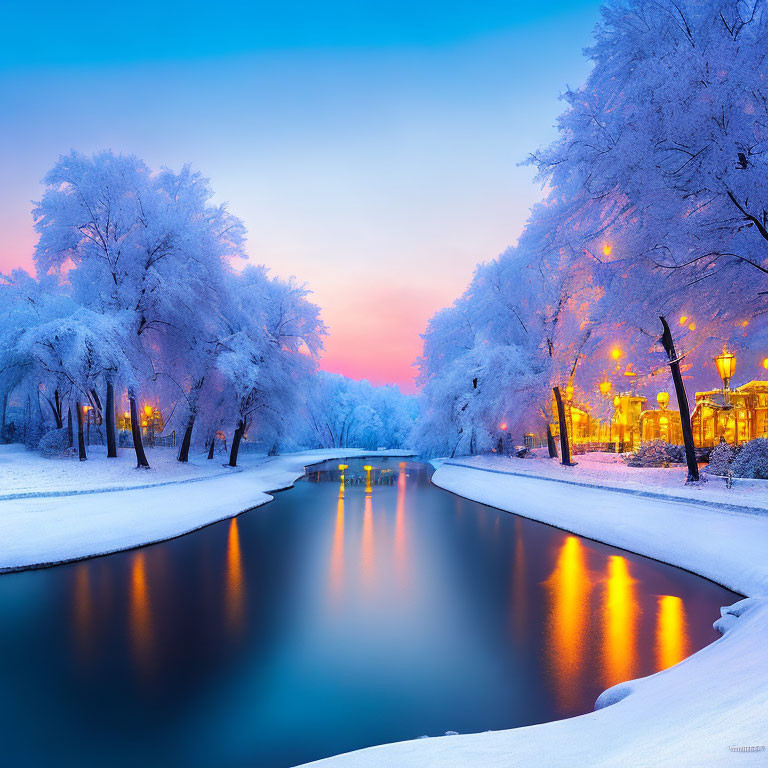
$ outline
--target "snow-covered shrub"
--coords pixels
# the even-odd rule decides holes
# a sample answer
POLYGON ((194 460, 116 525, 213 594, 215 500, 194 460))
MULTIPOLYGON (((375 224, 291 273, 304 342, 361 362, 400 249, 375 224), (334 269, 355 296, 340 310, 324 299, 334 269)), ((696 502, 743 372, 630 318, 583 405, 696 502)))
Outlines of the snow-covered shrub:
POLYGON ((707 471, 713 474, 723 476, 727 475, 739 450, 726 442, 721 437, 721 442, 711 450, 707 471))
POLYGON ((670 447, 666 442, 660 439, 656 439, 643 444, 636 452, 629 457, 627 464, 634 467, 661 467, 673 461, 668 450, 670 447))
POLYGON ((744 444, 731 464, 731 470, 736 477, 763 479, 768 479, 768 439, 758 438, 744 444))
POLYGON ((64 426, 63 428, 50 430, 43 435, 38 444, 38 448, 43 456, 51 456, 60 455, 66 452, 70 447, 68 429, 64 426))
POLYGON ((675 463, 685 463, 686 461, 684 445, 668 444, 667 447, 667 452, 670 462, 675 463))

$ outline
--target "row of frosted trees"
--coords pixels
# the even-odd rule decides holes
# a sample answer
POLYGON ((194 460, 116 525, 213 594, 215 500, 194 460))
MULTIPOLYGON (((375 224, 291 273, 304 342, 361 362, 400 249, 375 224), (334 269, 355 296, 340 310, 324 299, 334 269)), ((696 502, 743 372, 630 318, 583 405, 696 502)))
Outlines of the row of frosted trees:
MULTIPOLYGON (((550 419, 553 387, 573 386, 592 401, 599 398, 598 382, 609 380, 615 391, 637 387, 669 389, 670 361, 661 343, 663 316, 668 322, 683 377, 714 387, 719 382, 711 358, 726 343, 739 352, 742 368, 759 371, 759 360, 768 354, 766 314, 768 307, 768 101, 764 45, 768 27, 765 3, 728 0, 607 0, 588 55, 594 66, 584 87, 564 93, 567 108, 559 120, 559 139, 530 157, 548 191, 543 202, 535 207, 517 245, 479 269, 463 296, 430 320, 419 365, 426 410, 415 441, 425 451, 442 455, 487 450, 495 443, 501 419, 515 432, 543 429, 550 419)), ((610 412, 610 398, 604 398, 605 415, 610 412)))
MULTIPOLYGON (((244 225, 223 206, 213 205, 207 180, 185 167, 178 173, 165 169, 154 173, 136 157, 102 153, 91 157, 74 153, 61 157, 45 179, 45 192, 33 212, 39 239, 35 252, 37 279, 18 269, 0 282, 0 390, 3 394, 3 432, 9 399, 24 407, 27 444, 36 446, 40 439, 63 445, 77 429, 79 458, 86 459, 83 418, 90 411, 97 413, 106 433, 107 456, 117 457, 115 413, 127 404, 138 467, 149 467, 141 433, 142 401, 174 403, 173 418, 181 432, 178 460, 187 462, 193 442, 207 444, 212 458, 215 436, 220 430, 231 429, 229 465, 236 466, 241 441, 249 432, 269 447, 294 438, 303 417, 308 432, 307 394, 314 389, 315 366, 325 330, 317 306, 307 299, 307 289, 293 281, 274 278, 262 267, 235 268, 243 257, 244 225)), ((326 409, 326 404, 314 403, 314 411, 326 409)))

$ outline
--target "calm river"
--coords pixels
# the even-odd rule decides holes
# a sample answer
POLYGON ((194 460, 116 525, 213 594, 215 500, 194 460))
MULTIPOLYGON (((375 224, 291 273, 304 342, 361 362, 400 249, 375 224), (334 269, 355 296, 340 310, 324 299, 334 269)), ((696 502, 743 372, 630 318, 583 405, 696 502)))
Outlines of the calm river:
MULTIPOLYGON (((711 624, 736 595, 689 573, 460 498, 430 485, 431 467, 417 462, 376 459, 369 493, 364 483, 341 485, 337 461, 322 465, 265 507, 172 541, 67 566, 0 576, 0 748, 4 765, 287 766, 360 747, 452 731, 464 733, 526 725, 590 711, 598 694, 609 685, 665 668, 719 637, 711 624)), ((364 478, 363 461, 350 461, 346 479, 364 478)))

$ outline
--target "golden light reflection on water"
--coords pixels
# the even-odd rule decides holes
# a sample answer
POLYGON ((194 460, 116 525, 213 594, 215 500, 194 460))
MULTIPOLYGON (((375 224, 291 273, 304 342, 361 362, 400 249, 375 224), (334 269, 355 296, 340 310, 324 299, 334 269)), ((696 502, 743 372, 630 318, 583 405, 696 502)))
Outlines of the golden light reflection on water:
POLYGON ((666 669, 678 663, 689 654, 689 642, 684 604, 681 598, 668 595, 658 596, 658 611, 656 637, 656 661, 658 670, 666 669))
POLYGON ((236 518, 231 518, 228 534, 225 601, 227 625, 234 634, 239 633, 243 627, 245 611, 245 586, 238 523, 236 518))
POLYGON ((527 601, 526 560, 521 518, 515 516, 514 525, 515 541, 513 567, 513 594, 514 604, 513 609, 515 632, 519 641, 523 642, 527 636, 529 627, 529 621, 527 601))
POLYGON ((339 598, 342 592, 343 588, 344 546, 344 529, 345 525, 344 514, 344 486, 342 485, 340 489, 337 505, 337 509, 330 565, 330 579, 329 584, 331 597, 335 600, 339 598))
POLYGON ((373 518, 372 496, 369 494, 365 494, 361 549, 362 575, 364 584, 370 586, 372 582, 374 574, 374 541, 373 518))
POLYGON ((395 525, 394 543, 395 557, 397 571, 401 581, 405 580, 407 573, 406 545, 405 514, 406 484, 406 479, 405 464, 401 462, 397 483, 397 495, 395 525))
POLYGON ((136 662, 139 667, 145 668, 151 665, 153 649, 153 632, 150 599, 146 573, 145 552, 139 551, 133 555, 131 563, 130 610, 130 631, 134 656, 136 662))
POLYGON ((584 547, 576 536, 567 536, 560 549, 555 568, 546 583, 549 590, 551 608, 548 626, 548 646, 559 706, 566 714, 579 707, 581 697, 580 680, 585 663, 586 637, 590 591, 592 587, 589 577, 584 547))
POLYGON ((93 648, 93 599, 90 581, 90 567, 85 564, 78 564, 75 571, 74 606, 74 621, 77 650, 83 658, 88 658, 93 648))
POLYGON ((628 560, 621 556, 610 556, 608 562, 608 573, 605 588, 603 612, 603 654, 604 686, 609 687, 637 676, 637 623, 639 608, 635 593, 635 582, 630 573, 628 560))

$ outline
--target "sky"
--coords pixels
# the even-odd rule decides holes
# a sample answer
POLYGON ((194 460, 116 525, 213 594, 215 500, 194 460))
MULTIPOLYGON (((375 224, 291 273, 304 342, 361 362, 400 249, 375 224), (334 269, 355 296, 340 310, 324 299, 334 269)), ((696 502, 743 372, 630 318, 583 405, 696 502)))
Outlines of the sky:
POLYGON ((531 167, 518 165, 531 152, 554 139, 563 90, 583 84, 590 67, 582 54, 600 14, 598 0, 552 0, 548 3, 447 0, 345 0, 231 3, 63 2, 4 0, 0 14, 0 272, 20 266, 31 270, 35 237, 30 207, 43 194, 40 180, 60 155, 72 149, 88 153, 104 149, 139 155, 152 168, 191 165, 210 179, 215 196, 247 225, 249 260, 307 283, 329 329, 321 368, 412 392, 422 334, 431 315, 460 296, 478 263, 492 259, 518 238, 532 204, 542 196, 531 167))

